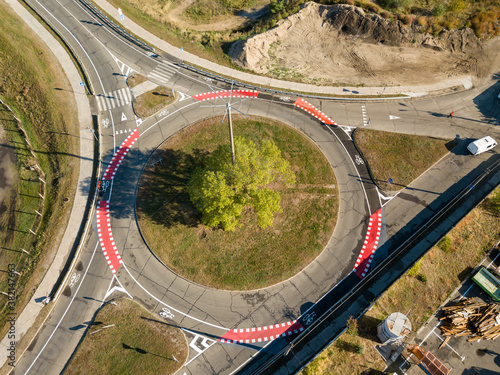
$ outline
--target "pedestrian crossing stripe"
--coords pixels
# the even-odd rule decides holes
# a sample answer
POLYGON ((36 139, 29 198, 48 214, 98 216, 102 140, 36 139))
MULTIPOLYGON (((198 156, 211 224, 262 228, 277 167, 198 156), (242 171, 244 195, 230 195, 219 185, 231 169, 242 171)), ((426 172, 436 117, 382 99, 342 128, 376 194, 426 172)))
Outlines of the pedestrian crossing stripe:
POLYGON ((177 72, 177 67, 163 63, 160 63, 154 70, 147 75, 147 78, 151 81, 155 82, 156 83, 164 84, 168 82, 172 76, 173 75, 177 72))
POLYGON ((109 93, 101 94, 97 95, 96 99, 99 111, 103 111, 105 110, 117 108, 127 105, 131 104, 132 98, 129 88, 123 88, 109 93))

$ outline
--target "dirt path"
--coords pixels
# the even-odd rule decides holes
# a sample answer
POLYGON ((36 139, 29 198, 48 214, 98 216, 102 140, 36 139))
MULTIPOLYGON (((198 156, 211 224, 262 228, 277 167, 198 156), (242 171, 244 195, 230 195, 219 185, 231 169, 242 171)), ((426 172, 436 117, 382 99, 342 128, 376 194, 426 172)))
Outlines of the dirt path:
POLYGON ((169 7, 165 9, 166 18, 172 23, 179 27, 199 31, 219 31, 234 30, 239 28, 253 19, 259 18, 268 10, 267 5, 268 1, 264 1, 265 5, 262 5, 263 1, 259 1, 256 6, 244 10, 235 15, 226 15, 213 18, 212 22, 205 24, 196 24, 189 20, 184 14, 187 9, 197 1, 195 0, 186 0, 175 4, 169 3, 169 7))

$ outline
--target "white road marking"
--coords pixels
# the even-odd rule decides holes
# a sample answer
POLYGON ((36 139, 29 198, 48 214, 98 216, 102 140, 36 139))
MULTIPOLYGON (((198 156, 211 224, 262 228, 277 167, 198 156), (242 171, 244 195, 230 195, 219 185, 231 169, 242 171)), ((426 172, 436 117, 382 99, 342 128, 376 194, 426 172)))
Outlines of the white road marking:
POLYGON ((330 127, 327 127, 337 139, 344 149, 347 155, 355 167, 356 173, 358 175, 359 181, 362 187, 365 197, 368 208, 368 210, 371 214, 371 209, 367 195, 365 188, 355 162, 354 161, 351 157, 346 148, 342 142, 333 131, 330 127))
POLYGON ((121 121, 126 121, 127 119, 126 114, 125 116, 124 112, 122 112, 121 119, 121 121))
POLYGON ((178 101, 182 101, 187 99, 191 97, 192 96, 190 96, 179 91, 177 92, 181 95, 181 99, 178 101))
MULTIPOLYGON (((118 291, 124 292, 126 294, 132 299, 134 298, 122 287, 120 286, 115 286, 110 290, 108 291, 103 299, 104 300, 112 294, 113 292, 118 291)), ((112 276, 115 277, 115 275, 112 276)), ((118 282, 118 279, 117 280, 118 282)))
POLYGON ((66 315, 81 287, 91 265, 97 249, 99 245, 99 242, 97 242, 87 267, 82 277, 82 282, 78 286, 74 293, 72 298, 61 318, 54 328, 53 332, 51 334, 37 355, 31 364, 26 371, 25 375, 29 372, 44 350, 49 343, 55 333, 66 315))
MULTIPOLYGON (((193 339, 190 343, 189 346, 197 352, 198 354, 196 355, 183 366, 187 366, 200 355, 207 350, 213 345, 217 342, 216 341, 211 339, 209 339, 203 336, 198 334, 193 334, 195 335, 193 339), (203 345, 204 349, 199 348, 196 344, 197 340, 199 339, 202 338, 202 340, 200 344, 203 345)), ((192 332, 186 329, 183 329, 186 331, 192 333, 192 332)))
POLYGON ((177 309, 165 303, 152 294, 138 282, 138 281, 132 274, 128 269, 125 262, 121 264, 132 279, 144 292, 157 301, 157 302, 166 307, 170 310, 172 310, 182 315, 200 323, 208 325, 215 328, 227 331, 230 329, 215 324, 209 323, 203 320, 196 318, 177 309))
POLYGON ((169 65, 166 64, 161 62, 157 65, 153 71, 148 74, 147 77, 152 79, 158 81, 163 84, 167 83, 174 74, 177 73, 177 67, 169 65))
POLYGON ((400 117, 389 115, 389 118, 390 120, 399 119, 400 117))

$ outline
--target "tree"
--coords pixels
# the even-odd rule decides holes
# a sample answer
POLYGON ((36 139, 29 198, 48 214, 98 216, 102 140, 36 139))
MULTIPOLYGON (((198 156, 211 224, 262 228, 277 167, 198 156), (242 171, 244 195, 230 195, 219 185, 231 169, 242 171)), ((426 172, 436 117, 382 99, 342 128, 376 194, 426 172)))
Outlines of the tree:
POLYGON ((274 213, 281 212, 280 202, 281 198, 280 194, 271 187, 279 184, 290 185, 295 183, 295 177, 287 160, 283 158, 279 149, 274 142, 263 140, 259 149, 252 141, 240 137, 235 137, 236 161, 233 166, 231 159, 230 149, 228 145, 221 145, 212 154, 208 160, 206 168, 196 170, 188 186, 188 191, 191 200, 195 206, 202 214, 202 222, 209 227, 220 225, 227 231, 234 231, 245 208, 252 207, 257 214, 258 224, 261 228, 271 226, 274 219, 274 213))
POLYGON ((280 12, 286 9, 286 5, 284 0, 271 0, 269 6, 271 13, 275 14, 280 12))

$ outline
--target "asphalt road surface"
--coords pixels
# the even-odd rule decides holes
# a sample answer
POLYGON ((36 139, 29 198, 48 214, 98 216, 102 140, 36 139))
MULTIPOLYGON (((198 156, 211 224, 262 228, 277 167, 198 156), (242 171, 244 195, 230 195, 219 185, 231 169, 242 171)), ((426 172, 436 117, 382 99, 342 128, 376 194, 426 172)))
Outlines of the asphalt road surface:
POLYGON ((32 1, 31 5, 66 41, 83 66, 93 95, 91 101, 94 114, 98 116, 102 165, 99 175, 105 190, 93 213, 93 233, 86 240, 86 245, 77 262, 73 277, 69 279, 49 318, 12 373, 19 374, 56 374, 63 370, 98 308, 105 302, 120 296, 132 297, 158 316, 158 320, 183 328, 190 346, 188 360, 177 374, 234 374, 251 359, 277 341, 295 337, 315 323, 327 307, 316 303, 344 279, 354 287, 370 272, 372 259, 381 264, 390 252, 391 238, 409 235, 433 216, 434 209, 453 199, 455 193, 466 187, 486 168, 499 159, 496 150, 472 158, 464 150, 469 140, 488 134, 499 140, 500 103, 495 100, 500 86, 496 83, 451 95, 420 99, 407 99, 373 102, 356 102, 303 98, 316 109, 303 110, 304 104, 296 94, 240 91, 250 88, 217 80, 188 68, 171 57, 154 54, 150 47, 123 32, 84 1, 44 1, 32 1), (149 158, 161 142, 183 128, 205 118, 224 114, 225 103, 229 100, 234 108, 250 115, 258 115, 280 120, 301 131, 316 143, 333 167, 339 185, 340 207, 338 222, 330 242, 318 258, 297 275, 279 284, 253 291, 222 291, 197 285, 173 273, 157 259, 144 242, 137 225, 135 210, 136 188, 142 171, 155 161, 149 158), (412 134, 458 139, 458 146, 424 174, 394 197, 379 190, 370 178, 365 164, 349 137, 354 126, 412 134), (157 83, 173 88, 181 98, 165 110, 143 121, 135 117, 125 79, 133 70, 157 83), (374 257, 363 255, 363 245, 382 250, 374 257), (446 119, 450 107, 456 111, 456 118, 446 119), (329 116, 337 125, 327 125, 329 116))

